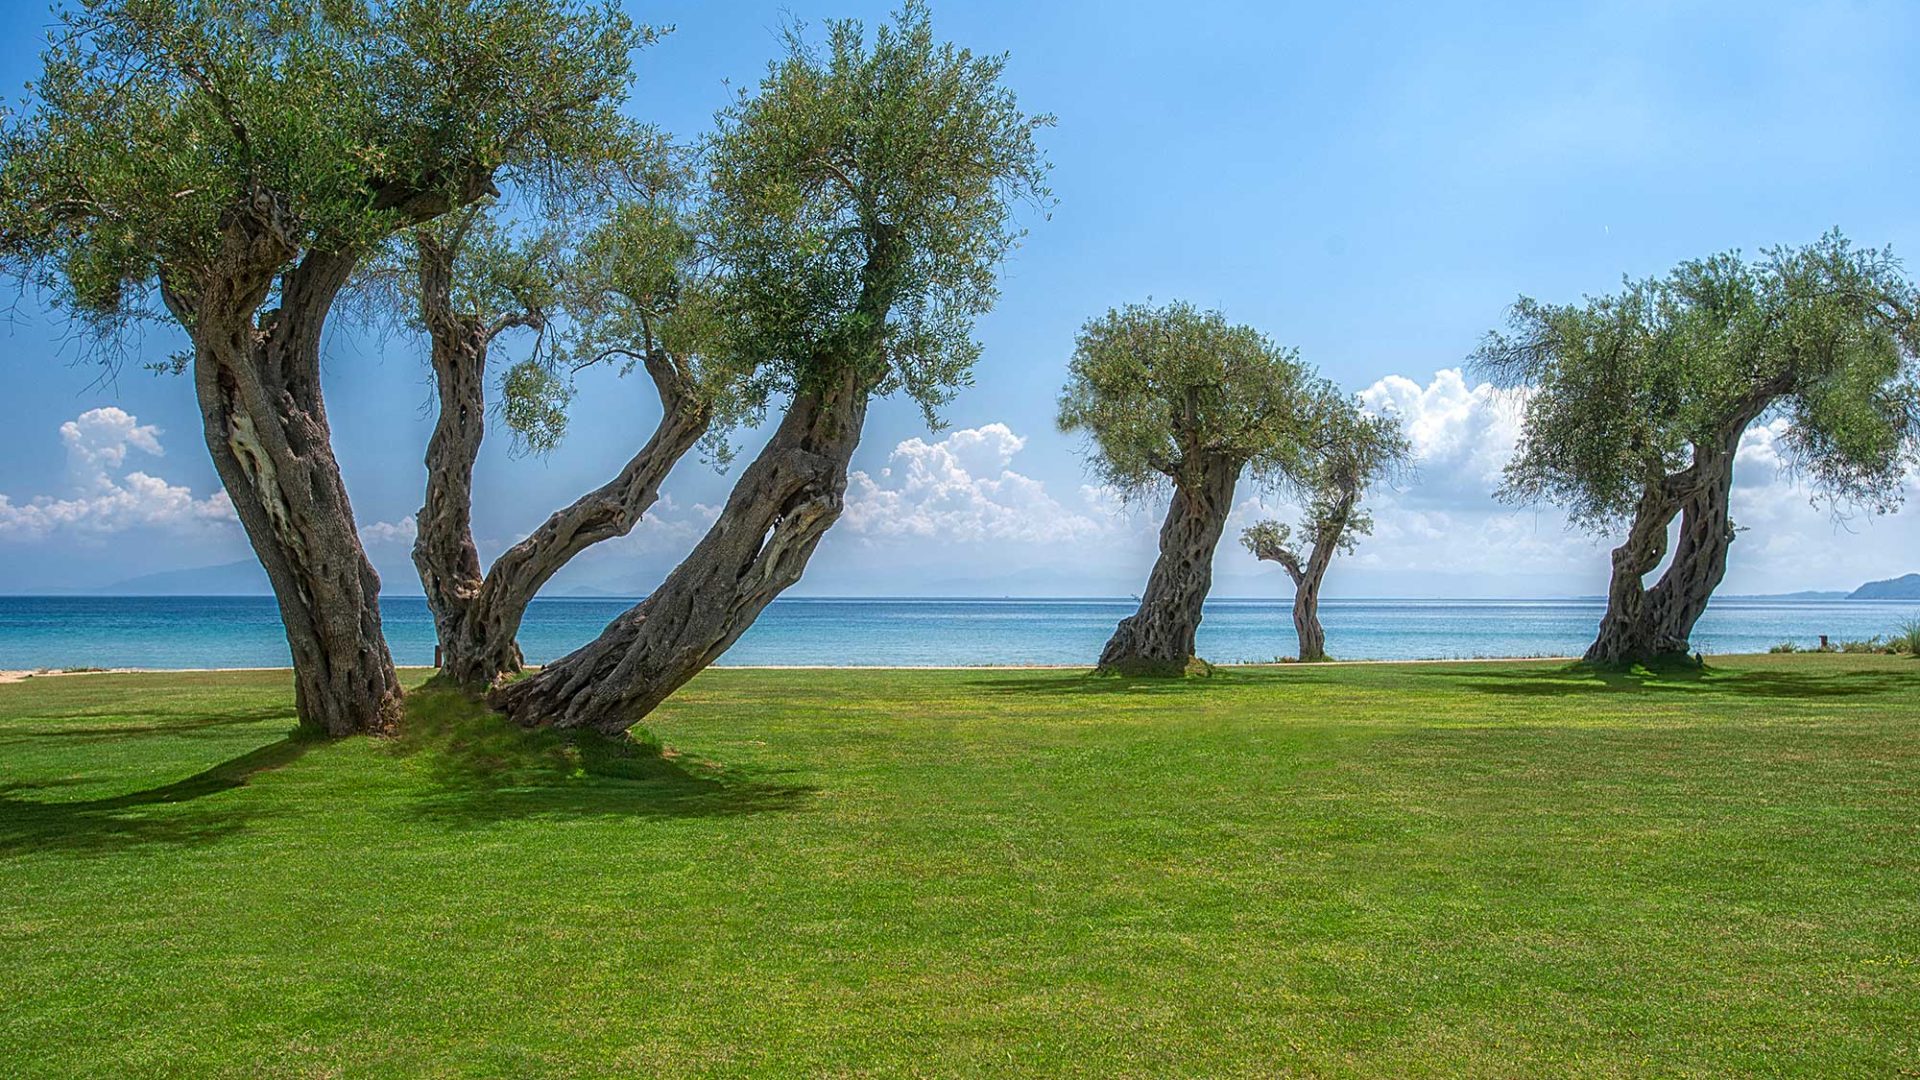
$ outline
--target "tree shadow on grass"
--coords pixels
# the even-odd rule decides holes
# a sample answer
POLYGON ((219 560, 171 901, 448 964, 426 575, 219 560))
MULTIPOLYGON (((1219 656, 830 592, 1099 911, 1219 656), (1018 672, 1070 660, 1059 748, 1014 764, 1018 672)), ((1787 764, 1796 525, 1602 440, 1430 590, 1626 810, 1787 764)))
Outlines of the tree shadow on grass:
POLYGON ((72 801, 49 801, 16 797, 19 793, 71 785, 68 780, 0 785, 0 858, 50 851, 106 852, 147 844, 201 844, 215 841, 244 827, 247 812, 232 804, 215 811, 198 808, 185 812, 155 810, 189 802, 246 785, 254 775, 292 763, 315 744, 311 738, 291 735, 183 779, 157 787, 106 798, 72 801))
POLYGON ((46 739, 74 742, 103 741, 146 736, 173 736, 208 730, 248 725, 268 721, 294 719, 291 710, 284 706, 268 706, 251 709, 228 711, 210 715, 184 716, 177 712, 135 712, 119 709, 101 715, 121 722, 106 726, 86 725, 87 714, 67 714, 74 722, 55 727, 41 728, 9 727, 0 732, 0 745, 46 739))
POLYGON ((779 781, 780 770, 745 770, 685 757, 648 739, 521 729, 457 690, 429 687, 409 694, 404 732, 393 743, 394 752, 421 764, 429 787, 417 804, 422 817, 455 826, 482 826, 513 819, 546 816, 652 819, 731 816, 797 810, 818 789, 779 781))
POLYGON ((1463 688, 1496 695, 1549 697, 1599 693, 1709 693, 1734 697, 1813 700, 1912 692, 1920 688, 1920 673, 1869 671, 1801 672, 1778 670, 1729 670, 1709 665, 1658 670, 1606 668, 1582 663, 1561 667, 1490 675, 1484 671, 1447 671, 1440 668, 1425 674, 1457 683, 1463 688))
POLYGON ((970 678, 968 684, 975 694, 1017 694, 1021 696, 1052 694, 1090 698, 1111 698, 1115 696, 1164 696, 1168 698, 1198 694, 1229 686, 1245 686, 1242 674, 1213 669, 1213 675, 1097 675, 1088 671, 1064 671, 1047 675, 1022 675, 999 678, 970 678))

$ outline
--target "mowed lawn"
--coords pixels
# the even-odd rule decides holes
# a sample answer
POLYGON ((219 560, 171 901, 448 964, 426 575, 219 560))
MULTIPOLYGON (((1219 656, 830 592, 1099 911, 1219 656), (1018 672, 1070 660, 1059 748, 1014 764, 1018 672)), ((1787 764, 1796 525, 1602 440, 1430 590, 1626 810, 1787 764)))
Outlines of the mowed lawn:
POLYGON ((422 697, 407 737, 316 745, 291 739, 290 682, 284 673, 77 675, 0 686, 0 1075, 17 1076, 1278 1075, 1920 1075, 1920 663, 1890 656, 1723 658, 1704 677, 1599 678, 1547 663, 1243 669, 1166 685, 1058 671, 710 671, 650 719, 664 755, 492 731, 446 695, 422 697))

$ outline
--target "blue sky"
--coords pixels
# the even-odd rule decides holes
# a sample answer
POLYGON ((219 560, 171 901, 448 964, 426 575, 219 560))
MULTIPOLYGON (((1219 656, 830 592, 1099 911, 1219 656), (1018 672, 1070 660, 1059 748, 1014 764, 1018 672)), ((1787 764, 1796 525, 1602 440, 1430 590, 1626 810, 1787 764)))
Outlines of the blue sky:
MULTIPOLYGON (((978 326, 985 356, 937 433, 902 399, 877 405, 855 466, 850 506, 797 591, 814 594, 1126 595, 1137 591, 1151 560, 1156 507, 1116 513, 1051 420, 1076 326, 1108 306, 1146 298, 1191 300, 1260 327, 1349 388, 1406 417, 1421 457, 1416 474, 1376 501, 1377 534, 1328 578, 1330 595, 1567 595, 1602 591, 1606 544, 1569 532, 1551 509, 1501 507, 1487 496, 1513 437, 1511 407, 1454 371, 1518 293, 1565 300, 1717 250, 1804 242, 1831 228, 1917 258, 1920 5, 1905 3, 1282 4, 990 3, 936 3, 938 32, 977 50, 1011 52, 1008 78, 1027 107, 1059 117, 1045 138, 1059 204, 1006 266, 1000 306, 978 326)), ((103 585, 140 574, 247 559, 246 542, 222 511, 188 382, 127 368, 106 379, 37 300, 0 286, 0 494, 0 592, 103 585)), ((390 592, 418 592, 406 554, 410 515, 420 503, 430 392, 420 347, 404 339, 382 341, 338 325, 329 336, 325 393, 357 516, 390 592)), ((1920 569, 1920 506, 1887 520, 1838 522, 1773 469, 1773 430, 1756 430, 1739 476, 1730 592, 1831 588, 1920 569)), ((885 3, 633 3, 635 16, 677 29, 639 59, 634 114, 691 139, 737 84, 757 79, 787 19, 884 18, 885 3)), ((476 531, 490 552, 517 538, 559 504, 606 479, 646 436, 658 409, 644 380, 587 375, 569 442, 548 458, 514 458, 497 438, 482 459, 476 531)), ((554 587, 638 591, 655 582, 697 536, 730 479, 690 459, 669 481, 666 504, 632 536, 584 556, 554 587)), ((47 9, 31 0, 0 12, 0 86, 12 100, 35 71, 47 9)), ((1228 544, 1217 562, 1220 595, 1276 595, 1283 579, 1228 544)), ((1245 490, 1236 523, 1286 506, 1245 490)), ((163 356, 179 341, 154 331, 143 348, 163 356)))

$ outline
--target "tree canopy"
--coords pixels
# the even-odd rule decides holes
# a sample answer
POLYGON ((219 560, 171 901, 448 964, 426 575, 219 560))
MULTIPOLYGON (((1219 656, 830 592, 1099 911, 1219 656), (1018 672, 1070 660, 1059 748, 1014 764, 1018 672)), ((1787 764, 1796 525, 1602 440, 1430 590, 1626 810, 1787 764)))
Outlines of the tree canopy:
POLYGON ((1920 342, 1916 293, 1890 252, 1854 248, 1836 232, 1806 247, 1769 249, 1755 262, 1732 252, 1682 264, 1664 278, 1628 281, 1620 292, 1560 306, 1523 298, 1514 307, 1508 332, 1491 334, 1475 356, 1476 365, 1502 385, 1524 389, 1525 412, 1520 452, 1508 467, 1502 494, 1518 501, 1544 500, 1564 506, 1582 524, 1601 531, 1632 515, 1648 485, 1689 468, 1703 448, 1737 439, 1749 424, 1775 415, 1787 419, 1782 443, 1790 465, 1835 502, 1885 510, 1898 503, 1902 474, 1920 435, 1920 394, 1914 361, 1920 342))
POLYGON ((1027 115, 1001 81, 1007 57, 979 55, 934 38, 927 6, 915 0, 871 36, 857 20, 831 22, 823 45, 815 45, 798 27, 788 30, 788 54, 717 117, 718 129, 704 149, 708 191, 704 230, 715 267, 725 280, 717 301, 733 354, 752 372, 744 393, 752 405, 825 382, 851 363, 877 392, 905 391, 932 417, 969 375, 980 350, 971 328, 997 297, 996 267, 1025 231, 1014 220, 1018 205, 1048 206, 1047 166, 1033 135, 1052 118, 1027 115))
POLYGON ((480 0, 456 5, 430 0, 256 0, 97 0, 62 10, 27 110, 10 121, 0 142, 0 253, 70 311, 111 328, 155 313, 155 284, 190 312, 203 278, 232 269, 220 237, 239 214, 257 221, 274 247, 266 261, 290 266, 305 250, 360 251, 400 228, 481 197, 506 181, 535 190, 556 176, 556 162, 622 159, 641 136, 617 111, 631 76, 629 53, 654 35, 614 10, 574 0, 480 0))
POLYGON ((1351 551, 1358 539, 1372 533, 1372 515, 1359 504, 1367 488, 1403 465, 1411 449, 1397 419, 1366 414, 1349 398, 1338 407, 1324 410, 1321 429, 1300 456, 1288 486, 1303 497, 1304 504, 1297 528, 1277 520, 1262 520, 1243 530, 1242 544, 1257 557, 1279 562, 1297 579, 1312 561, 1314 550, 1351 551))
POLYGON ((1249 466, 1256 481, 1285 483, 1298 476, 1325 418, 1342 399, 1334 385, 1312 374, 1300 361, 1296 350, 1280 346, 1252 327, 1229 324, 1223 315, 1178 302, 1158 307, 1138 303, 1109 311, 1081 328, 1057 418, 1062 431, 1086 434, 1100 451, 1091 457, 1093 468, 1104 481, 1130 497, 1160 489, 1188 465, 1204 457, 1249 466))

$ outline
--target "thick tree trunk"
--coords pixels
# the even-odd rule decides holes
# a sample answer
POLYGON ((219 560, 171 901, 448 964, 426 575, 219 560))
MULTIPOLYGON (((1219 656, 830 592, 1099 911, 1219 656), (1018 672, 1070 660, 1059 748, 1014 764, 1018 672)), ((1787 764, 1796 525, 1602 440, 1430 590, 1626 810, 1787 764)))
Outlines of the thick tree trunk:
POLYGON ((1730 515, 1730 494, 1737 451, 1744 432, 1789 385, 1784 377, 1754 388, 1729 414, 1714 437, 1694 445, 1690 467, 1649 488, 1638 508, 1628 541, 1615 551, 1608 611, 1585 660, 1612 666, 1669 661, 1691 654, 1690 634, 1725 573, 1730 546, 1735 534, 1730 515), (1644 577, 1665 557, 1668 528, 1677 515, 1682 523, 1672 563, 1650 590, 1643 586, 1644 577))
POLYGON ((609 735, 625 731, 726 651, 780 593, 797 581, 823 536, 842 513, 850 461, 860 439, 870 396, 887 374, 884 347, 888 319, 908 252, 894 227, 868 221, 872 244, 847 336, 805 367, 816 375, 799 387, 769 442, 741 474, 712 528, 648 598, 620 616, 594 641, 523 680, 498 686, 488 696, 489 703, 522 724, 594 729, 609 735))
POLYGON ((652 437, 613 480, 550 516, 539 528, 494 560, 461 621, 459 649, 449 650, 445 673, 461 683, 488 686, 521 669, 521 654, 515 639, 527 606, 554 574, 585 548, 603 540, 628 534, 657 500, 666 476, 708 430, 708 412, 663 390, 664 414, 652 437))
POLYGON ((1655 655, 1683 656, 1691 652, 1690 637, 1712 594, 1725 575, 1730 547, 1736 535, 1729 512, 1733 462, 1731 454, 1712 458, 1704 465, 1701 481, 1685 502, 1672 565, 1648 593, 1648 609, 1652 625, 1652 650, 1655 655))
POLYGON ((1127 674, 1168 675, 1184 673, 1195 657, 1195 642, 1211 582, 1213 557, 1230 511, 1241 463, 1218 458, 1197 457, 1181 467, 1160 536, 1159 553, 1136 613, 1122 620, 1099 656, 1098 671, 1127 674))
POLYGON ((719 518, 692 552, 647 599, 618 618, 594 641, 527 678, 495 688, 489 702, 522 724, 594 729, 611 735, 629 728, 729 647, 775 597, 798 580, 813 550, 842 511, 849 464, 865 418, 872 381, 849 371, 832 388, 798 393, 770 441, 742 473, 719 518))
POLYGON ((482 571, 471 529, 473 471, 485 434, 485 377, 492 340, 507 326, 536 324, 532 314, 508 314, 493 320, 455 310, 451 293, 452 271, 458 245, 423 236, 419 241, 421 309, 429 334, 439 396, 439 414, 428 448, 426 499, 418 515, 413 556, 435 624, 443 676, 460 685, 486 687, 522 670, 523 658, 516 636, 528 605, 547 581, 581 551, 599 541, 628 534, 657 499, 667 475, 706 432, 711 411, 688 392, 688 376, 661 350, 651 350, 642 360, 659 393, 663 415, 651 438, 614 479, 562 509, 482 571))
POLYGON ((489 343, 486 325, 480 318, 454 313, 451 297, 452 250, 424 236, 419 241, 421 312, 428 331, 431 361, 437 381, 438 413, 426 456, 427 479, 424 506, 416 513, 416 534, 412 554, 435 625, 442 671, 462 683, 491 678, 490 668, 517 672, 521 658, 512 637, 503 643, 470 633, 469 616, 484 579, 471 528, 473 472, 485 434, 485 377, 489 343))
POLYGON ((313 253, 280 277, 279 308, 253 320, 266 286, 240 284, 217 296, 211 288, 198 288, 186 318, 195 346, 194 374, 207 446, 240 520, 272 583, 293 656, 297 711, 302 727, 332 735, 388 730, 398 718, 401 690, 382 631, 378 602, 379 580, 362 548, 330 438, 319 381, 320 332, 332 303, 356 261, 348 255, 313 253))
POLYGON ((1624 665, 1653 659, 1652 627, 1644 578, 1666 558, 1669 526, 1681 507, 1681 500, 1672 493, 1669 483, 1652 484, 1642 495, 1626 541, 1613 550, 1608 605, 1595 638, 1583 658, 1588 662, 1607 665, 1624 665))

